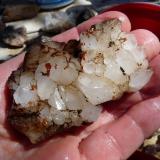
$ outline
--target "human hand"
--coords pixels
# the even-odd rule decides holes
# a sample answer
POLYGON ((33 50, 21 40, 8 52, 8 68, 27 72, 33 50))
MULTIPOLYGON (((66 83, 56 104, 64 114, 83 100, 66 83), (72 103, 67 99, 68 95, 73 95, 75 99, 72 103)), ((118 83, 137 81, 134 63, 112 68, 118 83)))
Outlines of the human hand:
MULTIPOLYGON (((66 160, 104 160, 108 159, 111 160, 126 159, 138 148, 145 138, 149 136, 160 127, 160 76, 160 64, 158 63, 160 59, 160 44, 157 38, 151 32, 144 30, 136 30, 132 32, 136 37, 139 44, 144 46, 146 54, 154 71, 154 75, 149 83, 142 91, 132 94, 124 96, 121 100, 114 102, 104 104, 104 111, 96 122, 86 127, 81 127, 75 130, 72 130, 64 135, 55 136, 51 139, 39 145, 32 145, 23 137, 16 133, 7 125, 6 120, 8 106, 7 91, 5 87, 6 82, 11 72, 16 69, 23 60, 25 54, 22 54, 0 65, 0 138, 0 159, 7 160, 17 159, 26 160, 66 160)), ((61 41, 67 41, 71 39, 79 39, 79 33, 86 29, 91 25, 110 18, 118 18, 123 21, 122 26, 122 31, 130 32, 131 26, 127 17, 121 13, 111 11, 113 12, 107 12, 92 19, 64 33, 54 37, 54 40, 61 41)))

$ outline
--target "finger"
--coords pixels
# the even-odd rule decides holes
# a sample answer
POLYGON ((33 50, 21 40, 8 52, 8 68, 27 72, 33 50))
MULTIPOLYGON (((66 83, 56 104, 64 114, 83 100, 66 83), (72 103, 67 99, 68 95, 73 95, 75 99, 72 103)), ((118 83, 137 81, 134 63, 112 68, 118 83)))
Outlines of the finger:
POLYGON ((135 36, 139 45, 143 46, 143 47, 145 51, 145 53, 149 60, 150 60, 158 54, 160 53, 160 43, 157 37, 151 32, 147 30, 143 29, 138 29, 131 32, 131 34, 132 32, 135 36))
POLYGON ((149 97, 159 95, 160 91, 160 55, 157 56, 151 60, 150 65, 153 71, 153 75, 150 81, 149 82, 141 92, 146 95, 151 96, 149 97))
POLYGON ((70 40, 79 40, 79 34, 76 27, 73 28, 64 32, 53 37, 53 41, 62 42, 68 42, 70 40))
POLYGON ((37 150, 30 156, 26 159, 28 160, 32 159, 33 160, 81 160, 80 157, 80 155, 78 149, 78 145, 80 140, 77 137, 73 136, 66 136, 66 137, 54 139, 50 141, 46 144, 42 146, 37 150))
POLYGON ((143 98, 140 92, 138 90, 137 92, 130 94, 126 94, 118 100, 109 102, 108 104, 107 102, 105 106, 104 104, 105 109, 110 113, 114 115, 114 117, 119 117, 123 115, 125 112, 126 114, 126 111, 134 105, 144 100, 143 99, 143 98))
POLYGON ((160 43, 157 37, 151 32, 147 30, 141 29, 137 29, 139 30, 132 31, 132 32, 135 36, 139 45, 143 46, 145 53, 147 57, 150 61, 150 67, 151 67, 153 71, 153 75, 151 79, 147 85, 144 88, 141 92, 142 93, 149 96, 154 96, 159 94, 160 89, 160 66, 159 62, 160 58, 159 52, 160 54, 160 43))
POLYGON ((98 129, 92 134, 81 142, 80 147, 81 154, 91 160, 98 159, 104 160, 108 159, 113 160, 125 159, 128 157, 140 146, 144 139, 150 135, 156 130, 160 127, 160 97, 156 97, 156 98, 151 99, 140 103, 131 108, 125 115, 118 120, 114 122, 107 127, 102 127, 98 129))
POLYGON ((94 17, 88 20, 77 26, 77 29, 79 33, 80 33, 86 30, 87 29, 88 29, 93 25, 104 21, 110 19, 114 18, 118 18, 121 22, 122 20, 122 30, 128 32, 131 30, 131 24, 127 16, 124 14, 120 12, 116 11, 107 11, 109 12, 104 12, 104 13, 94 17))

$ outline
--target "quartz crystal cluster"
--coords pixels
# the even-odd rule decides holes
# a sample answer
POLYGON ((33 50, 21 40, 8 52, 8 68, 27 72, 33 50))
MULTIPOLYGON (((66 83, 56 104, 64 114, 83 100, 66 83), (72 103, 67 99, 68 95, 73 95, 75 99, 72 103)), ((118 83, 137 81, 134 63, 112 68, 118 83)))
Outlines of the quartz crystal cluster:
POLYGON ((134 92, 139 90, 150 80, 153 71, 149 69, 148 62, 144 54, 143 48, 137 44, 135 37, 131 34, 127 33, 121 31, 121 23, 118 19, 113 19, 93 26, 88 30, 82 33, 78 42, 71 41, 67 43, 48 42, 32 46, 30 52, 26 55, 24 64, 20 68, 20 69, 14 72, 10 78, 9 83, 13 93, 13 104, 9 116, 9 120, 14 127, 28 137, 32 143, 36 143, 47 138, 56 133, 61 132, 68 128, 75 126, 80 126, 86 123, 90 123, 96 121, 102 110, 100 104, 108 101, 115 100, 121 97, 124 92, 134 92))

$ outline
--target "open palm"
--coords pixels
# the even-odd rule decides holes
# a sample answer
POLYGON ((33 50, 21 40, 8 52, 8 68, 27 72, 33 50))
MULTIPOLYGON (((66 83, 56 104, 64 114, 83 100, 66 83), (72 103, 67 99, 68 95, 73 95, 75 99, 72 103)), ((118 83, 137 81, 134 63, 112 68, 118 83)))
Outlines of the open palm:
MULTIPOLYGON (((104 104, 104 111, 96 122, 88 126, 79 128, 62 135, 56 136, 47 141, 37 145, 31 145, 27 139, 14 131, 7 123, 6 118, 9 105, 8 94, 6 87, 6 82, 12 71, 16 69, 23 60, 25 54, 22 54, 0 65, 0 159, 7 160, 42 160, 107 160, 105 159, 114 160, 127 159, 141 144, 145 138, 151 135, 154 131, 160 127, 160 54, 159 56, 160 48, 160 44, 156 36, 148 31, 140 29, 131 32, 136 36, 139 45, 143 45, 146 54, 154 71, 154 75, 149 83, 142 91, 132 94, 124 96, 121 100, 104 104)), ((130 22, 126 16, 120 12, 110 11, 93 18, 76 27, 53 38, 54 40, 64 42, 73 39, 79 39, 79 33, 88 28, 94 24, 110 18, 119 18, 122 22, 122 30, 130 33, 131 27, 130 22)))

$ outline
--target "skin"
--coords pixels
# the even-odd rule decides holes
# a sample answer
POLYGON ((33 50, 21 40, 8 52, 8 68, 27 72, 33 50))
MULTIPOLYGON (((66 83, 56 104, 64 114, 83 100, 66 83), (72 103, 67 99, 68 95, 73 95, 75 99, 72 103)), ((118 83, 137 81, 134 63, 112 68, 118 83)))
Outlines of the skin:
MULTIPOLYGON (((63 133, 63 135, 58 135, 38 145, 33 145, 24 137, 12 129, 7 123, 6 118, 9 107, 9 99, 7 99, 9 95, 5 86, 7 80, 12 71, 16 69, 22 62, 24 57, 24 53, 0 65, 0 138, 0 159, 7 160, 31 160, 84 160, 99 160, 97 159, 105 160, 107 159, 114 160, 126 159, 140 146, 145 138, 149 136, 160 127, 160 87, 160 64, 158 63, 160 59, 160 43, 157 37, 150 32, 145 30, 136 30, 131 32, 136 36, 138 43, 144 47, 146 55, 154 71, 154 74, 151 80, 143 90, 134 94, 126 95, 118 101, 104 104, 104 111, 96 122, 90 125, 76 129, 72 129, 67 133, 63 133)), ((86 29, 91 25, 104 20, 117 17, 123 20, 122 26, 122 30, 128 32, 130 31, 131 27, 129 20, 125 15, 119 12, 111 11, 112 12, 107 12, 88 21, 68 31, 53 38, 55 41, 67 41, 71 39, 78 39, 80 32, 86 29)))

